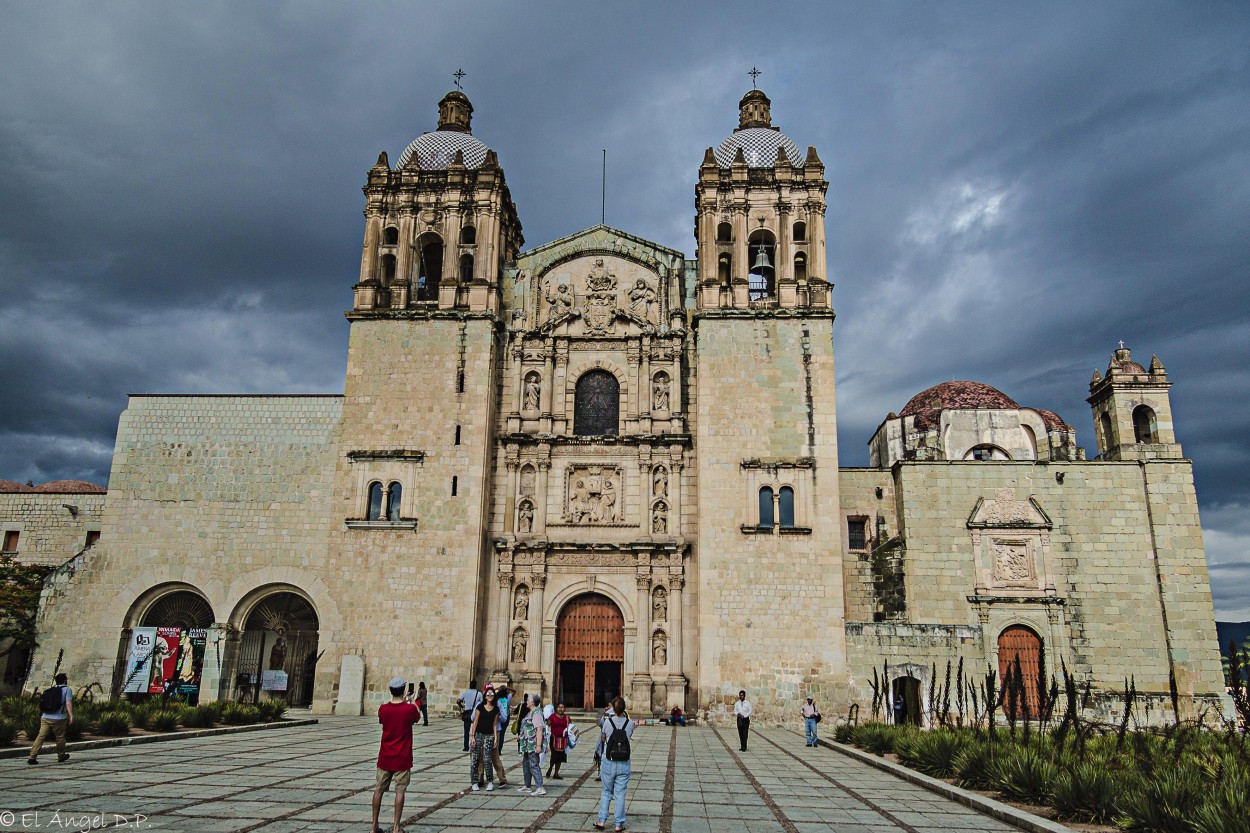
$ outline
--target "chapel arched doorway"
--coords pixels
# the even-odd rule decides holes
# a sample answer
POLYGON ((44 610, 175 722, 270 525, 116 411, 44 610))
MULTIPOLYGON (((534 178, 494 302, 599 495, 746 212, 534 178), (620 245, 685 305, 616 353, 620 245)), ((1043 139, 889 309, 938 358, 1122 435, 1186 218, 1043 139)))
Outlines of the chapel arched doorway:
POLYGON ((263 698, 284 699, 292 706, 303 707, 311 704, 318 649, 319 618, 311 603, 301 594, 279 589, 261 598, 247 614, 240 643, 235 683, 236 699, 254 703, 263 698))
POLYGON ((1026 707, 1031 718, 1035 718, 1040 714, 1044 695, 1044 645, 1038 634, 1030 628, 1022 625, 1012 625, 1003 630, 998 637, 998 653, 1000 688, 1003 693, 1003 709, 1006 714, 1014 701, 1020 717, 1026 707), (1016 667, 1019 662, 1019 675, 1017 680, 1016 667), (1010 691, 1015 686, 1014 698, 1010 691))
POLYGON ((152 588, 137 599, 126 616, 119 646, 119 660, 114 677, 114 690, 138 699, 153 695, 180 698, 191 704, 198 703, 208 628, 215 622, 211 605, 197 588, 183 583, 172 583, 152 588))
POLYGON ((557 623, 556 644, 556 695, 570 709, 596 709, 607 705, 611 698, 622 694, 624 649, 624 618, 622 612, 612 600, 602 594, 588 593, 573 598, 562 610, 557 623))

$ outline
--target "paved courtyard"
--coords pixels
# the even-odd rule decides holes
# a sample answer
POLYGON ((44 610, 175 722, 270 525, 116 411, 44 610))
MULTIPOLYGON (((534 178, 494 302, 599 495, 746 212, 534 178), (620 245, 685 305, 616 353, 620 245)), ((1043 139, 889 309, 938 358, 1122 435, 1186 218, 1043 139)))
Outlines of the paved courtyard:
MULTIPOLYGON (((46 749, 39 767, 28 767, 23 759, 0 760, 0 830, 78 830, 127 820, 130 829, 212 832, 368 831, 379 727, 373 718, 329 718, 319 725, 74 753, 70 762, 58 765, 46 749)), ((634 735, 633 772, 627 797, 628 829, 637 833, 845 833, 1009 831, 1010 827, 826 748, 805 748, 800 732, 781 729, 753 729, 749 752, 739 753, 734 728, 639 727, 634 735)), ((441 719, 417 730, 414 772, 405 810, 405 829, 411 833, 490 830, 495 833, 590 830, 596 816, 600 784, 593 780, 591 742, 577 747, 560 780, 547 784, 550 795, 530 798, 513 790, 468 793, 468 764, 459 720, 441 719)), ((513 787, 520 779, 519 760, 511 743, 505 757, 513 787)), ((383 830, 390 815, 389 794, 383 808, 383 830)))

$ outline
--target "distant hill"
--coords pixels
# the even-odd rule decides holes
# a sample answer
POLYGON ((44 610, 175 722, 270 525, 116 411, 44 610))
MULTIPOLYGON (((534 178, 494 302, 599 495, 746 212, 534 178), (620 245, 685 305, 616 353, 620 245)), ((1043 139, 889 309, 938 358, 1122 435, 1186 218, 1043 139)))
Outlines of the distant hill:
POLYGON ((1237 623, 1216 621, 1221 654, 1226 654, 1230 641, 1235 641, 1239 646, 1245 644, 1250 638, 1250 622, 1243 622, 1237 623))

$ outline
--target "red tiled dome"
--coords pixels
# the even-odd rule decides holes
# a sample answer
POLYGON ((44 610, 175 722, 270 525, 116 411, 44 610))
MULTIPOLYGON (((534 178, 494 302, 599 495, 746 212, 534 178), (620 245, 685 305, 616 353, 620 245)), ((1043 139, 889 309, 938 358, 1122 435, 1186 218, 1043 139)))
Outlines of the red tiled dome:
POLYGON ((32 492, 45 493, 78 494, 104 494, 108 491, 103 487, 86 481, 76 480, 56 480, 28 489, 32 492))
POLYGON ((1067 428, 1069 427, 1058 414, 1052 411, 1043 409, 1035 409, 1042 418, 1044 423, 1050 430, 1067 428))
POLYGON ((939 423, 939 415, 944 410, 1009 409, 1019 409, 1020 405, 997 389, 983 383, 970 381, 950 381, 939 384, 917 394, 908 402, 900 412, 901 417, 914 416, 916 428, 927 428, 935 426, 939 423))

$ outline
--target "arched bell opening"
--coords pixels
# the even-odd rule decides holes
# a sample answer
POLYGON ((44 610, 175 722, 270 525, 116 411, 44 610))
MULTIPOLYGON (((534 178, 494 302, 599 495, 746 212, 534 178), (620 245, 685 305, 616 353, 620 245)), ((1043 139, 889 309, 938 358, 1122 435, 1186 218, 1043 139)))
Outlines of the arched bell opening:
POLYGON ((428 233, 419 237, 417 246, 418 256, 417 301, 434 301, 438 299, 439 286, 442 280, 443 262, 443 240, 438 234, 428 233))
POLYGON ((748 239, 748 260, 751 265, 748 279, 750 300, 754 301, 776 297, 776 250, 775 239, 772 233, 765 229, 757 229, 748 239))

